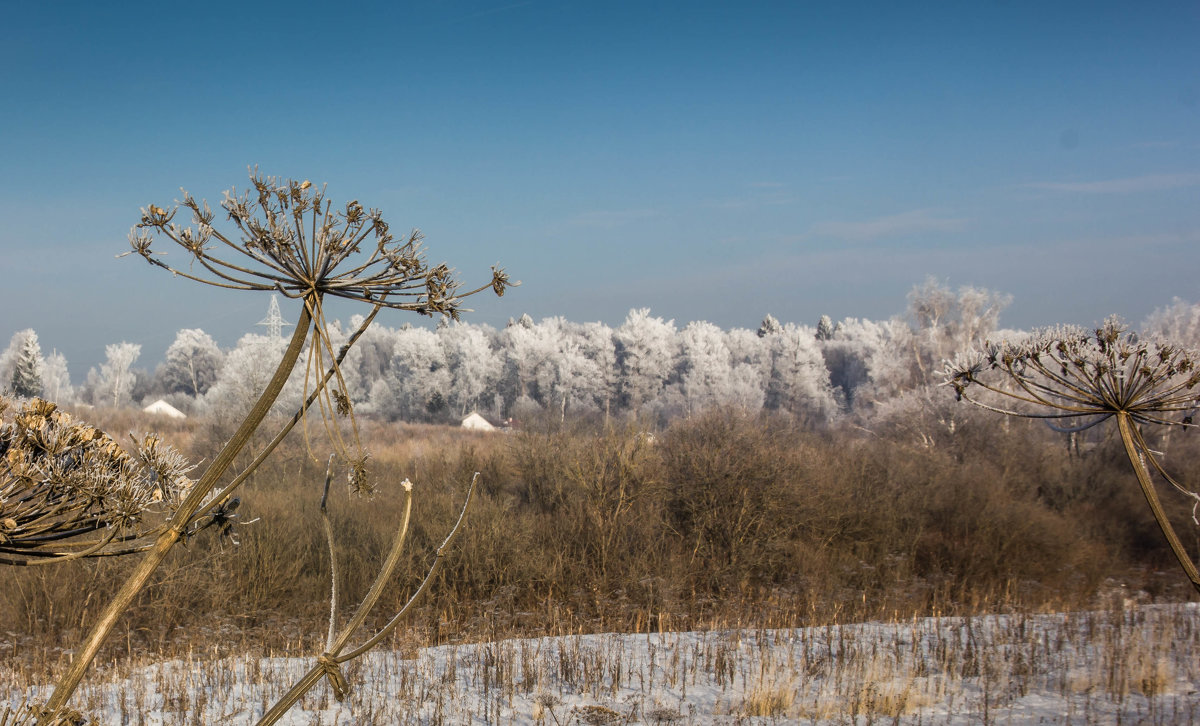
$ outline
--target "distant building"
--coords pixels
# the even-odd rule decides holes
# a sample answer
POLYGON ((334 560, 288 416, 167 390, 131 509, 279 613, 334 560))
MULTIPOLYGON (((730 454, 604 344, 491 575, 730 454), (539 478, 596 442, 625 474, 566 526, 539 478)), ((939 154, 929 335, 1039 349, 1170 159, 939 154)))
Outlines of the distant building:
POLYGON ((186 418, 186 415, 162 399, 159 399, 145 407, 143 410, 148 413, 165 415, 174 418, 186 418))
POLYGON ((497 428, 481 415, 474 411, 462 420, 461 426, 466 429, 481 431, 493 431, 497 428))

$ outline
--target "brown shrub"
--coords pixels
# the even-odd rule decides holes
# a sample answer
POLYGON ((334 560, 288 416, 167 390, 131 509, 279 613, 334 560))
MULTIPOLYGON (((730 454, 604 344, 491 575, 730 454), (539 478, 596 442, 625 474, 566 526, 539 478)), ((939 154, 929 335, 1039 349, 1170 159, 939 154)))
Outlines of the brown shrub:
MULTIPOLYGON (((345 602, 355 602, 374 575, 401 516, 398 482, 407 477, 416 483, 414 525, 402 573, 384 596, 380 617, 408 597, 455 517, 473 471, 483 471, 481 491, 465 529, 408 632, 426 641, 497 634, 626 630, 734 623, 782 626, 823 620, 1012 607, 1072 606, 1088 602, 1100 580, 1158 566, 1170 558, 1119 459, 1108 455, 1103 442, 1082 457, 1064 455, 1063 443, 1036 426, 997 427, 980 441, 970 429, 924 449, 907 436, 851 430, 815 430, 777 419, 716 411, 677 422, 652 436, 636 426, 567 426, 507 435, 464 432, 450 427, 360 422, 380 491, 371 502, 355 499, 339 486, 329 504, 339 536, 345 602)), ((319 639, 328 613, 328 561, 317 507, 325 466, 311 460, 302 437, 295 432, 241 494, 240 546, 206 531, 171 556, 158 583, 144 593, 108 649, 170 649, 202 635, 218 647, 282 649, 319 639)), ((0 594, 0 621, 49 648, 67 644, 63 634, 83 628, 132 562, 101 561, 5 572, 0 594)), ((205 423, 190 421, 167 426, 186 453, 205 423)), ((1195 459, 1194 442, 1176 440, 1168 462, 1180 467, 1195 459)), ((152 428, 123 413, 101 423, 110 430, 152 428)))

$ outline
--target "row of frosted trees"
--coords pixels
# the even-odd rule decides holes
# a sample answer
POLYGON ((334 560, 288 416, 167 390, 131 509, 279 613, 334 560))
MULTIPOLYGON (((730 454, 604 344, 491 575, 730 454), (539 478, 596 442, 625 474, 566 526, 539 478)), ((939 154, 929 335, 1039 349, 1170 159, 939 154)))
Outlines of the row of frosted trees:
MULTIPOLYGON (((404 421, 450 421, 474 409, 497 418, 580 415, 641 415, 665 419, 715 406, 777 411, 819 422, 845 414, 885 410, 939 382, 941 360, 986 338, 1014 334, 997 331, 998 316, 1009 298, 970 286, 953 290, 930 279, 910 292, 907 315, 882 322, 849 318, 835 324, 823 316, 815 327, 779 322, 768 314, 758 329, 723 330, 705 321, 680 326, 637 308, 616 329, 600 323, 575 323, 556 316, 537 321, 523 315, 502 329, 462 323, 392 329, 376 324, 352 350, 343 367, 345 390, 360 412, 404 421)), ((132 405, 163 397, 186 411, 220 410, 235 416, 262 386, 285 341, 262 335, 245 335, 232 350, 223 350, 202 330, 180 330, 154 373, 136 367, 140 346, 122 342, 107 347, 105 364, 90 371, 78 390, 72 387, 62 354, 43 356, 34 331, 19 331, 0 358, 0 377, 14 393, 105 406, 132 405)), ((1182 341, 1195 341, 1200 324, 1200 307, 1180 302, 1157 312, 1146 324, 1182 341)), ((297 378, 283 397, 283 404, 294 406, 304 384, 297 378)))

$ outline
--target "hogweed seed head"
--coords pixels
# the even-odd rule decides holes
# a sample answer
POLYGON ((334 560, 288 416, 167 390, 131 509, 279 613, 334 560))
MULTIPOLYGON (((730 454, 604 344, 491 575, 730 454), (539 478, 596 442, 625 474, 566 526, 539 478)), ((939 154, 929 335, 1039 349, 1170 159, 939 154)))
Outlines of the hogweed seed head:
POLYGON ((1007 415, 1063 421, 1073 419, 1071 426, 1051 425, 1063 433, 1076 433, 1115 417, 1125 451, 1156 522, 1180 565, 1196 590, 1200 593, 1200 572, 1177 534, 1158 496, 1152 472, 1193 503, 1193 521, 1200 526, 1200 493, 1179 481, 1165 469, 1139 429, 1139 425, 1192 426, 1195 412, 1200 406, 1200 392, 1194 389, 1199 380, 1193 371, 1200 354, 1165 341, 1143 339, 1127 331, 1118 318, 1111 317, 1093 331, 1069 327, 1043 330, 1020 342, 1004 343, 1000 356, 987 356, 984 366, 979 355, 968 352, 945 364, 945 384, 953 387, 959 399, 1007 415), (975 388, 986 392, 985 401, 971 393, 975 388))
POLYGON ((499 295, 512 283, 502 269, 494 268, 489 284, 464 293, 450 268, 426 264, 418 230, 399 240, 392 235, 379 210, 366 208, 355 199, 336 211, 310 180, 298 181, 262 176, 252 170, 250 191, 227 190, 220 204, 236 231, 229 235, 213 227, 213 210, 184 191, 182 200, 169 209, 152 204, 142 209, 141 220, 130 233, 131 254, 137 254, 153 264, 190 279, 225 288, 276 291, 297 299, 313 293, 363 301, 427 315, 439 314, 458 319, 462 298, 489 288, 499 295), (186 269, 163 263, 152 248, 156 237, 161 235, 185 249, 192 262, 186 269), (180 212, 190 213, 192 227, 173 222, 180 212))
MULTIPOLYGON (((153 265, 192 280, 227 289, 270 291, 303 301, 312 321, 311 330, 317 355, 309 355, 309 372, 315 377, 323 375, 326 349, 334 357, 321 301, 327 296, 362 301, 375 307, 410 311, 429 316, 439 314, 458 321, 463 298, 490 289, 499 296, 514 283, 499 267, 493 267, 489 283, 463 292, 453 270, 444 264, 428 265, 418 229, 398 238, 392 234, 380 210, 366 207, 355 199, 336 209, 326 198, 324 187, 318 188, 312 182, 262 176, 252 168, 248 190, 227 189, 219 204, 227 218, 224 232, 214 224, 214 210, 185 191, 172 208, 150 205, 142 209, 139 223, 129 232, 130 251, 153 265), (154 245, 161 237, 180 246, 188 258, 188 265, 173 265, 163 260, 154 245), (190 224, 176 223, 175 219, 189 216, 190 224)), ((336 400, 331 408, 353 420, 352 408, 338 370, 342 391, 323 394, 336 400)))
POLYGON ((33 398, 14 411, 8 400, 0 398, 0 560, 11 564, 66 557, 104 542, 126 542, 141 536, 144 522, 149 515, 168 515, 193 485, 188 475, 194 467, 155 433, 133 438, 133 453, 127 452, 108 435, 58 409, 53 403, 33 398))
POLYGON ((1190 425, 1190 415, 1200 404, 1200 392, 1193 391, 1200 378, 1193 373, 1200 354, 1166 341, 1140 338, 1128 331, 1118 318, 1111 317, 1093 331, 1072 327, 1042 329, 1022 341, 987 345, 987 352, 969 351, 944 364, 944 380, 960 397, 1007 414, 1035 418, 1109 417, 1123 411, 1137 422, 1164 425, 1190 425), (984 389, 1012 405, 998 407, 982 403, 969 395, 972 388, 984 389))

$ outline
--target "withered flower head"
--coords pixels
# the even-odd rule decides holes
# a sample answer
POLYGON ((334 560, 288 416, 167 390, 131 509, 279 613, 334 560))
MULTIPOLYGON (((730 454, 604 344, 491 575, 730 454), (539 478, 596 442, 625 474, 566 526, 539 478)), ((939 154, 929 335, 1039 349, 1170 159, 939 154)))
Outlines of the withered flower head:
POLYGON ((1160 340, 1142 339, 1128 332, 1118 319, 1112 316, 1094 330, 1068 326, 1042 330, 1022 341, 986 345, 984 350, 967 351, 944 365, 945 384, 953 387, 960 398, 1003 413, 1033 418, 1060 419, 1084 417, 1092 426, 1122 411, 1137 423, 1190 426, 1190 415, 1200 404, 1200 371, 1196 367, 1200 354, 1160 340), (971 397, 972 387, 987 390, 1011 402, 1011 406, 992 405, 971 397))
POLYGON ((87 424, 75 421, 53 403, 34 398, 12 412, 10 402, 0 397, 0 563, 25 564, 104 554, 107 546, 141 537, 140 527, 148 514, 169 512, 193 484, 187 475, 194 467, 155 434, 133 439, 133 453, 129 453, 107 435, 87 424))
POLYGON ((152 264, 189 279, 231 289, 277 291, 296 299, 313 292, 429 315, 442 314, 457 319, 463 297, 490 288, 499 296, 511 283, 502 269, 494 268, 491 282, 477 289, 462 293, 451 269, 444 265, 430 266, 425 259, 418 229, 396 239, 379 211, 352 201, 335 210, 322 189, 306 181, 260 176, 255 168, 250 175, 251 188, 244 192, 226 191, 220 206, 235 230, 229 235, 214 226, 215 213, 206 202, 199 202, 184 190, 182 201, 169 209, 153 205, 143 208, 141 220, 130 233, 131 254, 138 254, 152 264), (156 234, 164 236, 187 251, 192 261, 185 269, 165 263, 152 248, 156 234), (189 226, 175 222, 182 209, 191 214, 189 226))
POLYGON ((375 486, 366 464, 368 456, 364 453, 350 461, 350 467, 347 473, 347 480, 350 491, 361 497, 372 497, 375 492, 375 486))
POLYGON ((338 416, 346 416, 350 415, 352 408, 350 398, 342 389, 331 389, 331 394, 335 402, 338 416))
MULTIPOLYGON (((312 344, 309 348, 306 383, 321 378, 328 362, 336 358, 322 304, 325 295, 359 301, 375 306, 430 315, 439 314, 457 320, 465 297, 490 289, 500 296, 513 283, 502 269, 493 266, 489 283, 465 292, 449 266, 427 264, 418 229, 397 239, 379 210, 365 207, 355 199, 336 209, 326 197, 325 189, 310 182, 261 176, 252 168, 249 190, 227 190, 219 206, 226 218, 228 232, 218 229, 217 213, 205 202, 200 202, 187 193, 170 209, 151 204, 141 210, 141 220, 129 234, 132 254, 184 278, 227 289, 273 291, 302 300, 311 321, 312 344), (163 236, 183 249, 189 258, 188 265, 169 265, 153 244, 163 236), (190 219, 185 226, 175 220, 182 214, 190 219)), ((352 407, 337 362, 332 366, 342 391, 333 393, 317 384, 321 397, 321 414, 328 429, 333 412, 352 418, 352 407)), ((342 452, 348 460, 356 455, 342 452)))

